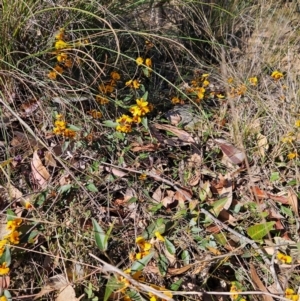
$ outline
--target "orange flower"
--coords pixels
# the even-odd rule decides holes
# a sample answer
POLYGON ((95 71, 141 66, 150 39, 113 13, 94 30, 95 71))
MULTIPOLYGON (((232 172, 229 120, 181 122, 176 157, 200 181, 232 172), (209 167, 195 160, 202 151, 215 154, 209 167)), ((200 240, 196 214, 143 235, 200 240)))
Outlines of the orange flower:
POLYGON ((144 60, 142 57, 138 57, 136 60, 137 65, 139 66, 143 64, 144 60))

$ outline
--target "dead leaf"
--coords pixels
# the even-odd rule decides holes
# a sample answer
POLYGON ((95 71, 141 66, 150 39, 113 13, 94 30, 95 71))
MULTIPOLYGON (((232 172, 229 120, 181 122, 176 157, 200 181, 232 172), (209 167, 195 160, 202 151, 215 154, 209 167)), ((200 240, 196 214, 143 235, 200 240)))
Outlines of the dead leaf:
MULTIPOLYGON (((255 284, 260 290, 264 292, 268 292, 267 288, 266 288, 256 272, 256 269, 252 263, 250 263, 250 274, 252 279, 255 284)), ((270 296, 266 295, 262 295, 263 300, 266 301, 274 301, 274 299, 270 296)))
POLYGON ((253 186, 252 188, 251 186, 251 189, 255 196, 259 199, 264 199, 268 198, 268 193, 262 190, 257 186, 253 186))
POLYGON ((289 188, 288 190, 288 194, 287 196, 288 202, 292 208, 297 217, 299 217, 298 206, 298 200, 297 195, 292 188, 289 188))
POLYGON ((0 240, 3 240, 11 231, 7 229, 6 225, 7 223, 7 219, 5 215, 1 215, 0 218, 0 240))
POLYGON ((54 300, 59 301, 67 301, 65 300, 72 301, 77 301, 78 299, 76 297, 75 291, 73 287, 69 284, 69 285, 63 288, 61 288, 59 293, 56 299, 54 300))
POLYGON ((289 201, 287 197, 275 195, 268 193, 267 192, 268 197, 274 200, 275 201, 276 201, 283 204, 289 204, 289 201))
POLYGON ((165 191, 167 192, 167 196, 162 199, 161 201, 164 207, 169 208, 170 205, 174 203, 175 199, 174 201, 174 196, 175 192, 170 190, 165 191))
POLYGON ((163 251, 165 255, 169 262, 169 265, 174 266, 174 265, 176 262, 177 261, 176 256, 170 253, 164 245, 163 250, 163 251))
POLYGON ((181 129, 178 129, 177 127, 165 124, 159 124, 155 123, 154 126, 158 129, 165 130, 170 132, 176 136, 181 140, 184 142, 193 143, 195 143, 195 141, 193 137, 187 132, 181 129))
POLYGON ((7 184, 6 187, 8 191, 9 198, 12 199, 20 199, 23 195, 21 191, 20 191, 15 187, 11 184, 7 184))
POLYGON ((36 149, 33 154, 33 158, 31 162, 31 166, 33 177, 38 184, 44 189, 47 185, 50 178, 50 174, 49 173, 45 167, 40 159, 36 149))
POLYGON ((139 143, 132 143, 131 146, 131 151, 135 152, 148 151, 157 151, 159 147, 159 144, 154 144, 152 143, 144 145, 140 145, 139 143))
POLYGON ((8 275, 0 277, 0 288, 1 290, 6 289, 8 289, 10 285, 10 277, 8 275))
POLYGON ((215 139, 214 141, 216 142, 221 149, 223 153, 226 158, 230 163, 238 165, 241 164, 245 161, 245 153, 234 146, 230 143, 224 139, 215 139))
MULTIPOLYGON (((186 272, 194 266, 193 264, 191 264, 178 268, 168 268, 167 273, 167 275, 169 275, 173 276, 182 274, 186 272)), ((160 275, 160 273, 158 267, 154 266, 146 266, 144 270, 148 273, 150 272, 154 274, 160 275)))
POLYGON ((230 208, 232 201, 232 195, 233 185, 232 180, 230 174, 226 174, 224 177, 221 173, 218 178, 218 180, 215 180, 211 182, 211 188, 212 192, 216 193, 222 198, 226 197, 227 199, 227 201, 224 206, 223 209, 227 210, 230 208))
POLYGON ((163 197, 162 192, 160 185, 154 192, 152 195, 152 197, 156 202, 160 203, 162 199, 162 195, 163 197))
POLYGON ((48 166, 56 167, 57 165, 57 164, 51 152, 47 151, 44 154, 45 161, 45 165, 48 166))
POLYGON ((189 200, 192 196, 192 191, 190 189, 186 188, 182 188, 182 189, 176 191, 174 197, 172 197, 180 203, 178 204, 184 204, 185 201, 189 200))
POLYGON ((107 167, 107 165, 104 169, 109 172, 113 174, 115 176, 121 178, 126 176, 128 174, 124 172, 119 169, 111 167, 107 167))
POLYGON ((266 157, 265 156, 265 153, 269 148, 267 137, 263 135, 260 133, 256 136, 257 140, 258 150, 262 158, 266 157))
MULTIPOLYGON (((32 299, 35 300, 52 291, 59 290, 68 286, 68 281, 63 274, 58 274, 48 279, 48 280, 45 285, 41 288, 41 291, 32 299)), ((67 298, 66 300, 68 300, 67 298)))
POLYGON ((193 153, 189 159, 187 160, 188 162, 188 167, 191 168, 200 167, 202 163, 202 157, 197 153, 193 153))

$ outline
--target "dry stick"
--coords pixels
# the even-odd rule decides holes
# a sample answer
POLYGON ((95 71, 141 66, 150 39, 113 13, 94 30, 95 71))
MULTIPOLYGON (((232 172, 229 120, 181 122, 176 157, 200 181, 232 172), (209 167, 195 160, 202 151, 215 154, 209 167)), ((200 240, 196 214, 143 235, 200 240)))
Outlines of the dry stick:
MULTIPOLYGON (((263 251, 256 243, 256 242, 248 238, 234 230, 219 220, 212 214, 204 208, 200 208, 200 212, 204 214, 210 218, 215 224, 223 228, 229 232, 240 238, 240 240, 251 245, 261 256, 264 261, 266 265, 270 266, 271 264, 270 260, 267 257, 263 251)), ((113 167, 119 169, 139 174, 145 174, 150 177, 157 179, 162 182, 172 187, 177 191, 184 195, 187 200, 192 201, 191 197, 183 190, 178 187, 177 185, 172 182, 157 175, 151 172, 141 172, 133 169, 121 167, 119 166, 103 162, 101 164, 113 167)))

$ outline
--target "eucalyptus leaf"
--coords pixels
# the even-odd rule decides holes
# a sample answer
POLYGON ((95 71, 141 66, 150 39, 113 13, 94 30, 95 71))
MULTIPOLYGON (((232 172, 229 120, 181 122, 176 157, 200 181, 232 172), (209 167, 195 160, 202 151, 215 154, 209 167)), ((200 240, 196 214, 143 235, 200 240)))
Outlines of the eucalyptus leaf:
POLYGON ((98 192, 98 188, 93 184, 95 183, 88 183, 86 187, 88 191, 89 190, 91 192, 98 192))
POLYGON ((103 120, 103 125, 107 127, 116 128, 116 126, 119 124, 111 120, 105 120, 104 122, 103 120))
POLYGON ((166 238, 165 239, 164 243, 166 248, 170 254, 174 255, 176 253, 176 249, 172 242, 170 241, 166 238))
POLYGON ((181 258, 185 265, 188 265, 189 264, 191 259, 190 256, 189 252, 186 250, 184 250, 181 254, 181 258))
POLYGON ((160 272, 160 273, 162 276, 166 276, 168 268, 168 260, 165 255, 161 254, 159 254, 158 259, 158 268, 160 272))

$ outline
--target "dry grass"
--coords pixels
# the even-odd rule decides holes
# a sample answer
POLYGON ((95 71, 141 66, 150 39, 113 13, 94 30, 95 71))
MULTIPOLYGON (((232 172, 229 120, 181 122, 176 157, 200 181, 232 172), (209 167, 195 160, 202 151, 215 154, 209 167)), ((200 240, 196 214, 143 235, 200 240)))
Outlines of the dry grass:
POLYGON ((1 131, 0 136, 0 196, 2 217, 1 240, 5 235, 6 222, 21 216, 20 243, 7 246, 0 263, 11 261, 9 276, 3 277, 10 285, 1 284, 3 293, 13 299, 32 299, 52 278, 52 292, 39 295, 42 300, 75 300, 74 296, 62 297, 62 279, 55 288, 53 277, 60 275, 72 283, 77 297, 82 296, 82 300, 107 300, 111 288, 110 300, 161 300, 162 290, 172 290, 173 300, 277 300, 252 293, 265 290, 285 300, 287 287, 298 291, 298 218, 299 160, 297 156, 299 140, 299 56, 298 52, 299 30, 297 4, 272 1, 218 1, 206 3, 179 1, 153 3, 129 1, 122 5, 118 2, 84 4, 81 0, 66 4, 37 3, 33 0, 29 3, 1 1, 0 50, 1 131), (123 114, 128 114, 137 99, 146 95, 153 108, 131 133, 116 132, 116 120, 123 114), (60 51, 71 61, 58 62, 63 71, 61 75, 54 72, 55 80, 47 77, 57 64, 55 45, 60 28, 64 28, 63 39, 68 45, 60 51), (261 248, 256 250, 255 235, 248 231, 253 226, 273 222, 273 226, 257 242, 261 248), (142 279, 122 273, 136 262, 136 256, 142 256, 142 279), (224 159, 224 147, 229 148, 237 156, 247 155, 235 166, 230 158, 224 159), (152 71, 144 65, 138 66, 135 59, 139 56, 152 59, 152 71), (68 127, 70 138, 63 129, 58 136, 53 132, 59 122, 68 127), (136 78, 141 85, 139 89, 130 89, 125 83, 136 78), (283 263, 276 256, 281 253, 292 257, 292 263, 283 263), (277 70, 284 74, 278 81, 270 75, 277 70), (147 262, 147 243, 151 244, 152 258, 147 262), (122 77, 113 82, 111 72, 117 72, 122 77), (240 296, 228 295, 236 290, 246 294, 240 296), (103 88, 109 86, 114 91, 104 93, 103 88), (137 243, 136 238, 144 236, 145 242, 137 243), (174 96, 180 103, 174 109, 174 96), (250 82, 255 76, 258 80, 257 85, 250 82), (206 88, 201 101, 201 89, 206 88))

